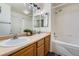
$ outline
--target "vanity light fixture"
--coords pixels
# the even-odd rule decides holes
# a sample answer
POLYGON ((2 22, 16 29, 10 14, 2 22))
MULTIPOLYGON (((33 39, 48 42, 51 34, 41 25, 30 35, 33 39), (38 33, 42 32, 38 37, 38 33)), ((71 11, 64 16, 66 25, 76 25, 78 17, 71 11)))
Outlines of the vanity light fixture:
POLYGON ((40 9, 40 7, 37 7, 37 9, 40 9))
POLYGON ((48 13, 45 13, 45 15, 48 15, 48 13))
POLYGON ((37 4, 33 3, 29 3, 28 5, 32 8, 34 8, 38 10, 41 9, 37 4))

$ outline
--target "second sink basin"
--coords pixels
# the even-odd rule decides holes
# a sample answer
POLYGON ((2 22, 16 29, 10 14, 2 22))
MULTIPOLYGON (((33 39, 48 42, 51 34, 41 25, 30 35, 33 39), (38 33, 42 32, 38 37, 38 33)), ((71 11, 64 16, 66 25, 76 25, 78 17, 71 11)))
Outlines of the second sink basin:
POLYGON ((14 46, 21 45, 25 43, 27 43, 31 40, 29 38, 25 37, 20 37, 16 39, 8 39, 0 42, 0 46, 6 47, 9 46, 14 46))

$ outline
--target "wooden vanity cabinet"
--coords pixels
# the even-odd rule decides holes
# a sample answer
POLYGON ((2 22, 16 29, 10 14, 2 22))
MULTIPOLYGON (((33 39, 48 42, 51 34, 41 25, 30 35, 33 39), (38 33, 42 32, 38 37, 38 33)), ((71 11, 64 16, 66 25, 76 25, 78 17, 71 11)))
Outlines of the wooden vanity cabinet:
POLYGON ((44 50, 45 48, 44 52, 45 50, 45 55, 47 55, 50 49, 50 35, 44 38, 46 39, 43 41, 45 41, 45 45, 44 50))
POLYGON ((17 51, 17 52, 12 53, 10 56, 42 56, 47 55, 48 51, 49 53, 50 47, 50 36, 47 36, 34 43, 22 49, 17 51))
POLYGON ((36 56, 36 43, 35 43, 33 44, 32 44, 16 52, 10 55, 11 56, 36 56))

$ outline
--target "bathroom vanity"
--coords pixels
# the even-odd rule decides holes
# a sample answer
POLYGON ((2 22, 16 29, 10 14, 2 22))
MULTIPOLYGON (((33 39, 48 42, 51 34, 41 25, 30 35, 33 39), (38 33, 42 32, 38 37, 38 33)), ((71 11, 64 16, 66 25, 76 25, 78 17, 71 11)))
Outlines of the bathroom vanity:
POLYGON ((36 34, 32 36, 29 36, 27 37, 31 39, 29 42, 19 46, 8 47, 10 48, 6 47, 0 47, 0 55, 5 55, 12 56, 43 56, 47 55, 48 51, 49 53, 50 47, 50 33, 43 33, 39 34, 36 34), (1 52, 1 50, 2 50, 2 51, 1 52), (1 53, 2 53, 3 54, 1 54, 1 53))
POLYGON ((50 46, 50 36, 50 35, 43 38, 38 41, 33 43, 34 44, 30 44, 30 45, 23 48, 9 55, 14 56, 37 56, 35 55, 40 56, 48 55, 46 54, 48 53, 50 46))

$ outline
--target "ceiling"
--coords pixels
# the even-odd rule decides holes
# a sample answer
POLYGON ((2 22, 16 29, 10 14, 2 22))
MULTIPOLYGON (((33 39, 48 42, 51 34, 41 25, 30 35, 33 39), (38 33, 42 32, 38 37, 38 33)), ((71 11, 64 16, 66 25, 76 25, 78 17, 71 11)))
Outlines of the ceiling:
POLYGON ((56 6, 61 4, 63 3, 53 3, 53 6, 56 6))
POLYGON ((30 11, 25 5, 27 4, 21 3, 9 3, 7 4, 11 6, 11 9, 12 11, 16 11, 17 12, 25 15, 23 11, 26 10, 27 12, 31 12, 30 11))
MULTIPOLYGON (((28 4, 20 3, 9 3, 7 4, 11 6, 11 10, 21 13, 25 15, 26 15, 23 11, 27 10, 25 11, 29 12, 30 15, 32 11, 33 10, 30 10, 28 6, 26 5, 28 4)), ((35 3, 42 9, 43 9, 43 3, 35 3)))
MULTIPOLYGON (((23 3, 6 3, 11 6, 11 10, 14 11, 18 12, 25 15, 31 15, 32 11, 33 10, 29 8, 27 4, 23 3), (24 11, 26 11, 30 14, 25 14, 24 11)), ((38 5, 39 8, 40 6, 41 10, 42 10, 44 6, 45 3, 34 3, 38 5)), ((55 7, 63 3, 52 3, 52 6, 55 7)))

